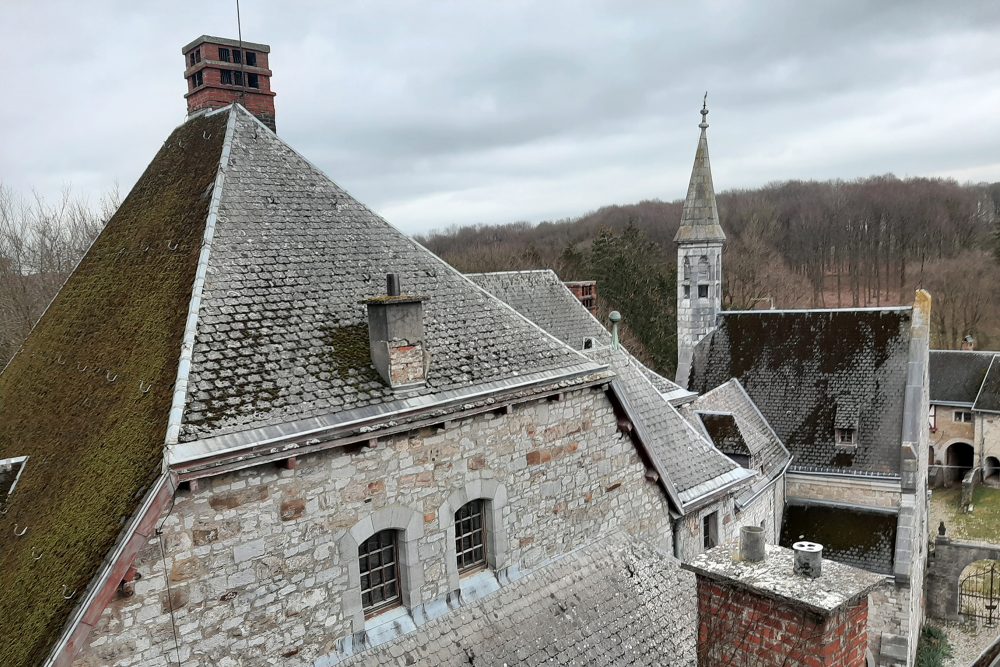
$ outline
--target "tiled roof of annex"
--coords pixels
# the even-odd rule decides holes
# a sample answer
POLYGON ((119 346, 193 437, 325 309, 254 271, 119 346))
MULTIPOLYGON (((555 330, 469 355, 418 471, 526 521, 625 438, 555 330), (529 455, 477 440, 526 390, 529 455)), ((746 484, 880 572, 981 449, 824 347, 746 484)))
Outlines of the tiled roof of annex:
POLYGON ((388 665, 495 666, 557 664, 658 666, 695 664, 696 598, 694 576, 680 569, 678 561, 633 536, 616 533, 579 548, 517 580, 485 598, 429 622, 410 634, 342 660, 336 667, 388 665))
POLYGON ((681 507, 721 488, 747 480, 751 475, 722 454, 684 419, 668 399, 676 393, 690 395, 643 365, 622 347, 611 348, 611 336, 592 315, 569 291, 552 271, 544 270, 471 275, 473 280, 523 314, 565 341, 577 341, 581 348, 585 337, 594 339, 593 347, 582 350, 591 359, 610 368, 617 376, 612 382, 612 388, 628 414, 639 439, 671 494, 681 507))
POLYGON ((988 370, 997 352, 982 351, 930 350, 929 359, 930 401, 936 403, 971 405, 975 403, 988 370))
POLYGON ((750 457, 755 470, 761 474, 754 484, 741 492, 736 499, 738 503, 747 503, 762 488, 781 473, 791 456, 777 435, 757 408, 738 380, 732 379, 682 407, 681 412, 697 427, 704 427, 707 436, 725 453, 727 443, 717 441, 707 423, 713 417, 723 416, 729 418, 738 434, 738 440, 750 457))

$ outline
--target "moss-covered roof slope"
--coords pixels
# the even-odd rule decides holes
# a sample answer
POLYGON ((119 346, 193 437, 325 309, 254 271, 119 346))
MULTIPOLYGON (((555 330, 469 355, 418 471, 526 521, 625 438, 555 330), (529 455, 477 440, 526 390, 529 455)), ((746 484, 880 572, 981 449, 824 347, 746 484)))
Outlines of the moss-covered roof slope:
POLYGON ((187 313, 229 113, 193 118, 173 132, 0 377, 0 458, 29 457, 0 522, 0 665, 7 667, 40 665, 58 639, 72 611, 159 470, 187 313))

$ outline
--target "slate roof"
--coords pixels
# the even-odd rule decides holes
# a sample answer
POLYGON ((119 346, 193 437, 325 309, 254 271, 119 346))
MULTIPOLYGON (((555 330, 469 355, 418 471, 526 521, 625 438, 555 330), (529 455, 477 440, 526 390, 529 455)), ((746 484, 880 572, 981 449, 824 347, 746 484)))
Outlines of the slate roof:
POLYGON ((682 414, 696 426, 704 425, 705 433, 723 453, 750 454, 752 467, 759 475, 751 486, 743 490, 737 495, 736 502, 741 505, 747 504, 772 480, 780 475, 791 457, 787 449, 755 405, 738 380, 732 379, 702 395, 682 408, 682 414), (727 420, 718 422, 717 430, 708 425, 721 417, 727 420))
POLYGON ((823 557, 873 572, 892 575, 897 526, 897 516, 893 513, 878 513, 839 507, 812 505, 788 504, 784 511, 780 545, 790 548, 796 541, 805 540, 823 544, 823 557))
POLYGON ((719 222, 716 199, 711 171, 706 131, 708 127, 707 118, 708 109, 703 107, 702 113, 703 119, 699 126, 701 130, 692 172, 682 212, 680 224, 674 239, 677 243, 692 242, 722 242, 726 238, 719 222))
POLYGON ((391 642, 357 654, 337 664, 344 667, 388 665, 495 666, 556 664, 563 665, 620 665, 649 666, 695 664, 696 598, 694 576, 680 569, 678 562, 640 540, 619 533, 579 548, 477 602, 448 613, 391 642))
POLYGON ((930 402, 965 405, 971 406, 975 402, 987 372, 996 353, 983 351, 930 350, 929 357, 930 402))
MULTIPOLYGON (((611 344, 611 333, 579 301, 566 287, 553 270, 536 270, 467 274, 468 278, 568 345, 578 350, 584 350, 584 341, 588 338, 593 338, 597 346, 606 346, 611 344)), ((692 393, 645 366, 640 364, 642 371, 661 394, 668 396, 672 400, 693 397, 692 393)))
POLYGON ((996 355, 993 359, 982 385, 973 408, 973 410, 1000 413, 1000 355, 996 355))
POLYGON ((539 329, 362 205, 238 106, 210 253, 194 343, 183 422, 179 436, 180 443, 334 414, 352 418, 390 413, 404 402, 376 375, 368 354, 366 309, 361 301, 384 294, 386 272, 398 273, 404 293, 428 297, 424 304, 425 344, 432 358, 426 386, 407 392, 406 398, 432 398, 445 392, 472 393, 503 382, 522 382, 531 377, 557 378, 576 368, 597 368, 589 360, 539 329))
POLYGON ((716 450, 711 443, 689 424, 669 401, 672 397, 692 395, 644 366, 623 348, 610 348, 611 336, 551 270, 471 274, 471 279, 567 343, 574 341, 582 348, 584 336, 595 339, 595 346, 582 352, 618 375, 611 385, 627 410, 640 439, 665 485, 679 509, 705 494, 747 478, 749 474, 716 450))
POLYGON ((0 377, 0 458, 28 457, 5 514, 0 515, 0 626, 6 630, 0 646, 0 664, 11 667, 41 664, 61 633, 72 610, 119 535, 124 521, 135 512, 146 489, 160 472, 165 435, 187 311, 226 128, 226 116, 197 117, 173 131, 0 377), (14 529, 28 531, 15 539, 14 529), (62 597, 75 591, 72 601, 62 597))
POLYGON ((617 376, 612 382, 612 389, 624 406, 638 437, 661 477, 676 490, 682 509, 707 494, 750 479, 753 474, 736 464, 716 449, 711 442, 692 426, 655 388, 641 370, 641 365, 623 350, 604 347, 586 351, 595 359, 608 366, 617 376))
POLYGON ((795 469, 881 475, 898 475, 910 336, 911 308, 782 311, 731 311, 720 313, 717 328, 696 346, 689 387, 701 394, 732 378, 736 378, 792 455, 795 469), (858 446, 855 452, 838 451, 833 444, 837 406, 851 402, 858 408, 858 446))

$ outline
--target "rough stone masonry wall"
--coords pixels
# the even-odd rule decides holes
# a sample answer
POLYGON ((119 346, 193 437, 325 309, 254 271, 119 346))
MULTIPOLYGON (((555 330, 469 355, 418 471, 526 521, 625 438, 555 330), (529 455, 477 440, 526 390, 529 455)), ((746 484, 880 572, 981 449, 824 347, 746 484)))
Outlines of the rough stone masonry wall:
POLYGON ((1000 459, 1000 415, 980 412, 976 414, 976 443, 982 453, 984 462, 987 457, 994 457, 1000 459))
POLYGON ((721 584, 700 575, 697 580, 699 616, 698 664, 708 666, 737 664, 764 667, 861 667, 866 664, 868 606, 866 597, 822 617, 801 607, 751 593, 734 586, 721 584))
POLYGON ((689 561, 699 554, 705 551, 703 537, 703 522, 705 517, 712 512, 718 512, 719 544, 739 541, 740 526, 759 526, 764 522, 765 532, 765 540, 769 543, 776 544, 780 528, 780 509, 783 505, 783 485, 779 481, 740 512, 736 512, 733 495, 726 496, 677 520, 674 525, 675 555, 683 561, 689 561))
POLYGON ((897 510, 899 506, 901 494, 898 482, 888 482, 866 478, 852 479, 846 476, 834 477, 824 477, 802 473, 787 473, 786 478, 786 494, 789 501, 799 500, 818 500, 848 506, 855 506, 897 510))
POLYGON ((475 480, 493 480, 505 487, 507 500, 501 514, 508 546, 498 570, 530 569, 597 537, 604 531, 624 528, 670 549, 671 538, 667 504, 658 488, 644 478, 644 469, 629 439, 619 435, 611 405, 601 390, 589 389, 567 393, 562 401, 538 401, 515 406, 511 414, 493 413, 385 439, 375 449, 333 450, 302 458, 294 471, 263 466, 202 481, 201 491, 180 493, 173 508, 163 516, 163 535, 149 544, 135 562, 142 577, 135 585, 135 596, 111 603, 75 665, 157 666, 173 661, 175 627, 183 663, 217 666, 307 665, 338 650, 338 641, 353 631, 345 605, 348 595, 348 562, 338 553, 338 540, 378 510, 396 505, 416 512, 423 531, 416 545, 423 582, 417 594, 424 605, 450 593, 445 563, 446 531, 437 514, 451 493, 475 480), (173 601, 173 623, 168 598, 173 601))

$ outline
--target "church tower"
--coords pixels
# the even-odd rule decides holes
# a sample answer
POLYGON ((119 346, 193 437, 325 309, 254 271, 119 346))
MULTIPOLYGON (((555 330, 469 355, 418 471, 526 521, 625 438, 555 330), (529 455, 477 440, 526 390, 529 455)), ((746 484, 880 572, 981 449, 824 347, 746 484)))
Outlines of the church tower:
POLYGON ((677 334, 678 359, 676 382, 686 388, 688 384, 693 351, 698 342, 714 328, 717 314, 721 311, 722 271, 722 252, 725 236, 720 226, 711 172, 707 140, 707 94, 701 111, 700 136, 679 229, 674 240, 677 245, 677 334))

